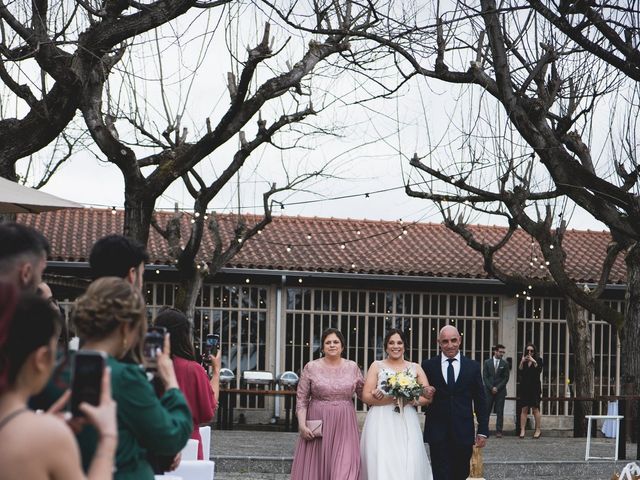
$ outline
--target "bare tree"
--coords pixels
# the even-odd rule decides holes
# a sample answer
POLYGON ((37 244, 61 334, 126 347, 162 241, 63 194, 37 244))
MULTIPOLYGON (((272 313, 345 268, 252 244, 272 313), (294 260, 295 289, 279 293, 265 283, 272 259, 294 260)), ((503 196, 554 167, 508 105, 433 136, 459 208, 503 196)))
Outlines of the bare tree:
POLYGON ((83 97, 88 94, 94 79, 107 76, 122 56, 129 42, 137 36, 166 24, 193 9, 218 7, 225 4, 226 0, 197 2, 193 0, 165 0, 142 3, 130 1, 103 0, 36 0, 29 2, 1 0, 0 5, 0 79, 4 86, 0 127, 0 176, 13 180, 17 179, 15 165, 18 160, 42 150, 59 136, 74 118, 83 97))
MULTIPOLYGON (((237 174, 256 150, 276 152, 294 148, 313 134, 331 134, 333 129, 313 128, 306 122, 324 109, 322 80, 350 72, 351 57, 359 54, 350 42, 349 32, 364 32, 376 23, 373 4, 359 5, 351 1, 341 4, 313 5, 309 12, 340 25, 341 31, 325 35, 302 34, 283 27, 273 34, 270 11, 262 12, 263 5, 232 3, 225 0, 211 2, 164 0, 142 4, 134 1, 63 0, 4 5, 0 0, 0 15, 12 34, 4 38, 2 81, 23 109, 16 109, 16 117, 0 122, 0 137, 9 143, 0 142, 0 175, 15 177, 15 160, 38 151, 63 134, 77 111, 94 144, 90 147, 95 156, 116 165, 124 179, 125 234, 146 244, 157 201, 177 179, 183 179, 194 200, 194 224, 182 248, 178 248, 187 236, 173 223, 155 226, 171 244, 180 276, 179 305, 191 311, 203 278, 197 262, 204 229, 219 232, 214 217, 206 224, 204 220, 209 204, 237 174), (222 57, 231 64, 222 90, 210 79, 209 88, 197 90, 196 82, 218 70, 222 57), (32 72, 32 85, 38 84, 38 92, 16 80, 23 70, 32 72), (209 114, 201 117, 202 105, 209 105, 209 114), (276 142, 276 136, 287 134, 287 142, 276 142), (256 44, 242 52, 244 41, 256 44), (240 144, 235 152, 229 145, 234 141, 240 144)), ((267 200, 276 193, 298 187, 301 181, 319 176, 317 170, 297 175, 282 188, 273 188, 265 194, 263 218, 250 226, 239 220, 236 238, 228 245, 218 234, 213 257, 209 259, 208 272, 212 275, 232 257, 246 240, 272 219, 267 200)), ((346 101, 335 92, 329 102, 346 101)), ((47 178, 56 170, 58 162, 47 171, 47 178)))
MULTIPOLYGON (((411 163, 423 176, 425 188, 419 191, 407 187, 408 194, 439 202, 449 224, 484 254, 486 270, 508 281, 491 261, 499 245, 485 245, 473 238, 466 227, 469 209, 504 217, 513 228, 521 227, 538 242, 550 277, 560 292, 614 326, 622 339, 622 380, 624 393, 640 394, 640 387, 633 380, 640 372, 640 361, 635 353, 640 347, 640 326, 636 280, 640 263, 636 260, 640 230, 638 202, 638 170, 634 124, 638 107, 637 96, 638 8, 611 5, 596 6, 588 2, 561 2, 554 14, 552 2, 502 2, 499 8, 493 0, 481 0, 479 9, 461 2, 436 3, 433 23, 417 29, 420 33, 390 40, 391 35, 376 37, 424 77, 462 86, 481 92, 477 107, 473 104, 474 121, 460 122, 459 143, 444 150, 453 155, 441 161, 442 143, 421 157, 411 158, 411 163), (565 265, 566 254, 562 246, 568 208, 573 203, 610 228, 612 238, 596 289, 588 293, 572 280, 565 265), (627 309, 623 317, 600 299, 611 266, 619 254, 624 254, 628 275, 627 309), (608 107, 622 103, 626 114, 608 116, 608 107), (611 124, 622 124, 616 139, 609 131, 602 114, 611 124), (424 67, 421 58, 433 57, 433 67, 424 67), (600 147, 608 152, 599 159, 595 153, 600 147)), ((581 372, 587 372, 589 362, 586 358, 581 372)), ((576 348, 585 343, 576 337, 576 348)))

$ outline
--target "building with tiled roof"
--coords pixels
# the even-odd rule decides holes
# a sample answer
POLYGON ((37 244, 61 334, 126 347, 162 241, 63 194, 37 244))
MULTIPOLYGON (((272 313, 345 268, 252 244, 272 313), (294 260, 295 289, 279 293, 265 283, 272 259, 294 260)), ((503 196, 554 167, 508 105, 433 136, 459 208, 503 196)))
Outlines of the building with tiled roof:
MULTIPOLYGON (((457 279, 487 279, 481 256, 442 224, 279 216, 260 234, 249 240, 225 268, 227 272, 246 270, 283 271, 306 273, 333 273, 368 275, 386 275, 398 277, 427 277, 457 279)), ((124 215, 122 211, 98 209, 52 211, 38 215, 20 214, 19 221, 37 228, 49 238, 52 246, 50 260, 60 262, 86 262, 92 245, 97 239, 110 233, 121 232, 124 215)), ((567 254, 567 269, 572 278, 581 283, 593 283, 598 279, 610 237, 608 232, 570 230, 566 232, 564 243, 567 254)), ((546 274, 546 269, 539 269, 539 260, 530 265, 536 256, 529 237, 519 230, 496 256, 497 265, 508 272, 539 278, 546 274)), ((167 241, 152 228, 148 246, 151 259, 149 269, 172 264, 167 241)), ((493 226, 473 226, 473 230, 478 240, 496 244, 506 232, 506 228, 493 226)), ((219 219, 224 240, 229 242, 235 226, 235 215, 221 215, 219 219)), ((611 272, 609 284, 625 283, 625 269, 623 259, 619 258, 611 272)), ((200 261, 210 260, 206 253, 214 250, 211 234, 206 231, 200 261)), ((182 215, 183 238, 187 238, 191 216, 182 215)), ((173 213, 161 212, 156 215, 160 225, 164 225, 173 213)), ((256 217, 248 216, 245 221, 249 224, 256 221, 256 217)))
MULTIPOLYGON (((241 386, 240 378, 244 370, 300 371, 306 362, 319 356, 321 331, 332 325, 345 333, 345 354, 366 369, 372 361, 383 358, 382 339, 387 328, 399 327, 407 334, 406 355, 415 362, 438 353, 437 332, 446 324, 455 324, 463 335, 462 352, 479 361, 490 357, 492 344, 501 343, 507 346, 507 356, 517 361, 527 340, 535 342, 546 359, 543 380, 543 397, 562 397, 569 394, 572 366, 571 344, 565 320, 564 301, 553 290, 531 291, 517 299, 513 288, 487 276, 480 255, 442 224, 280 216, 244 245, 241 251, 216 275, 207 279, 199 296, 193 321, 195 347, 200 348, 207 333, 220 332, 224 365, 236 372, 236 386, 241 386)), ((92 244, 101 236, 122 231, 123 211, 85 209, 18 215, 18 221, 32 226, 46 234, 52 246, 47 273, 55 294, 68 308, 88 277, 88 257, 92 244)), ((610 239, 608 232, 570 230, 564 236, 568 273, 578 283, 593 284, 600 276, 600 270, 610 239)), ((172 304, 176 287, 174 263, 165 239, 152 229, 148 245, 151 260, 144 279, 149 311, 152 316, 161 305, 172 304)), ((611 327, 590 316, 595 357, 599 358, 595 373, 596 394, 614 395, 617 378, 616 336, 611 327)), ((496 256, 497 265, 505 271, 542 279, 548 272, 530 238, 519 231, 496 256)), ((274 402, 240 397, 237 412, 243 412, 259 422, 281 414, 274 402)), ((605 295, 617 308, 622 308, 625 283, 625 266, 621 256, 611 270, 605 295)), ((507 231, 501 226, 472 226, 476 239, 495 244, 507 231)), ((561 424, 568 413, 568 403, 543 402, 543 413, 561 424)), ((236 216, 219 215, 221 233, 226 242, 233 238, 236 216)), ((214 243, 207 232, 199 262, 209 262, 214 243)), ((181 215, 181 233, 186 239, 191 223, 191 216, 181 215)), ((156 221, 163 226, 175 213, 158 212, 156 221)), ((517 373, 512 376, 508 387, 509 395, 515 395, 517 373)), ((507 425, 516 406, 508 403, 505 418, 507 425)), ((249 226, 257 218, 249 216, 244 219, 249 226)))

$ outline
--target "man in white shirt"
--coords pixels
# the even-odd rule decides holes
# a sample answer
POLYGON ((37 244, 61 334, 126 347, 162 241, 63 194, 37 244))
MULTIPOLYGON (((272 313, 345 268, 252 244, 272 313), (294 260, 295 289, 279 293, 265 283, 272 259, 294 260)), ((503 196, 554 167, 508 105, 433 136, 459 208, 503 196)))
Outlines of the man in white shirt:
POLYGON ((496 419, 496 438, 502 438, 503 422, 504 407, 506 395, 506 386, 510 377, 509 365, 503 358, 507 348, 501 344, 497 344, 493 349, 493 356, 484 362, 483 371, 483 380, 485 387, 485 394, 487 401, 487 413, 490 415, 495 405, 496 419))
POLYGON ((435 388, 433 402, 427 407, 424 432, 424 442, 429 443, 433 476, 433 480, 465 480, 469 475, 471 457, 474 445, 480 448, 485 446, 488 434, 488 417, 480 366, 479 362, 460 354, 462 336, 453 325, 447 325, 440 330, 438 338, 441 354, 428 360, 423 361, 422 365, 431 386, 435 388), (477 423, 477 433, 475 429, 474 412, 477 423))

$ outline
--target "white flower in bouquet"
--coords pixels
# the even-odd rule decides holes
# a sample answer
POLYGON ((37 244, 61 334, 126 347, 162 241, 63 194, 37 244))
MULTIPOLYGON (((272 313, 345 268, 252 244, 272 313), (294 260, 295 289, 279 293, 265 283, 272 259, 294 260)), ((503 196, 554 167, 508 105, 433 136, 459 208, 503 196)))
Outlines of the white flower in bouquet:
POLYGON ((397 400, 397 404, 395 411, 399 412, 403 405, 418 399, 423 392, 423 385, 420 384, 415 374, 408 369, 388 375, 385 381, 382 382, 381 387, 383 391, 397 400))

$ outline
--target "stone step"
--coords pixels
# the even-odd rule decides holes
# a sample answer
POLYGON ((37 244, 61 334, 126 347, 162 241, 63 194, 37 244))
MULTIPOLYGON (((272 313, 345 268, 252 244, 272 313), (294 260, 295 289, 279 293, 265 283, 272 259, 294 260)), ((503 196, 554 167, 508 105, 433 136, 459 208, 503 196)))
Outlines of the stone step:
MULTIPOLYGON (((504 480, 528 478, 545 479, 574 479, 609 480, 615 472, 620 472, 628 461, 599 460, 583 461, 546 461, 534 461, 484 462, 484 479, 489 480, 504 480)), ((288 478, 292 462, 292 458, 262 457, 216 457, 216 480, 252 479, 257 480, 280 480, 288 478)))
POLYGON ((254 472, 242 473, 220 472, 215 473, 215 480, 289 480, 289 474, 278 474, 266 473, 254 472))

